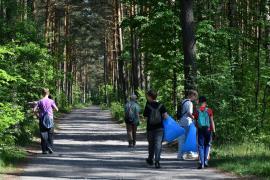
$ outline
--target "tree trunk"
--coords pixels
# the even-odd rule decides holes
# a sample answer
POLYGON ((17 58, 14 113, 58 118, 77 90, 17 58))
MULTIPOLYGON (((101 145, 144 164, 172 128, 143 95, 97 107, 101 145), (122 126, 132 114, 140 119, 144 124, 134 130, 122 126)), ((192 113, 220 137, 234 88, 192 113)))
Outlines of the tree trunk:
POLYGON ((116 26, 117 32, 117 45, 118 61, 118 79, 119 87, 118 91, 121 99, 125 101, 126 99, 126 89, 124 73, 124 63, 122 59, 121 60, 121 56, 123 49, 123 44, 122 29, 120 25, 122 16, 122 6, 121 2, 118 1, 120 0, 115 0, 115 9, 117 17, 117 28, 116 26))
POLYGON ((195 54, 196 44, 195 40, 194 27, 193 6, 193 0, 181 0, 182 15, 181 19, 182 19, 183 42, 184 52, 184 71, 185 81, 184 83, 185 93, 187 93, 187 91, 192 89, 196 89, 196 75, 195 54))
POLYGON ((47 0, 46 3, 46 7, 45 22, 45 36, 44 34, 45 38, 45 42, 48 43, 49 26, 50 24, 50 12, 51 0, 47 0))
MULTIPOLYGON (((138 45, 138 41, 137 37, 135 33, 135 28, 131 26, 130 30, 131 42, 131 46, 132 64, 132 93, 136 93, 137 95, 137 91, 139 87, 138 69, 138 51, 137 53, 138 45)), ((136 6, 134 0, 133 0, 131 4, 130 11, 131 18, 133 19, 136 13, 136 6)))
POLYGON ((69 66, 68 68, 70 57, 70 51, 69 44, 70 46, 69 39, 69 8, 70 8, 68 4, 66 4, 65 7, 64 27, 64 37, 65 41, 64 46, 64 61, 63 65, 64 75, 64 80, 63 84, 64 84, 65 93, 68 99, 69 99, 68 94, 69 96, 69 85, 68 87, 69 79, 68 74, 69 66))
POLYGON ((266 20, 265 25, 266 23, 265 32, 265 37, 266 41, 265 45, 266 53, 266 63, 269 67, 270 65, 270 3, 266 5, 266 10, 265 15, 266 13, 265 18, 266 20))

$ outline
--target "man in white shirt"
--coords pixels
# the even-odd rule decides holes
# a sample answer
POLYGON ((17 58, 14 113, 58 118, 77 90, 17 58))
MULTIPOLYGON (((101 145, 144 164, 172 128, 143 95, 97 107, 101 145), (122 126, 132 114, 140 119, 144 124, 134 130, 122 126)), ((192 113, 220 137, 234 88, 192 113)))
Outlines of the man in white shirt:
POLYGON ((189 131, 190 124, 192 123, 194 118, 193 113, 193 101, 197 100, 198 96, 198 95, 197 91, 193 90, 189 90, 187 94, 187 98, 182 101, 180 107, 182 108, 179 108, 178 117, 180 121, 180 125, 186 130, 185 134, 179 137, 178 142, 178 159, 183 159, 182 145, 185 143, 187 135, 189 131))

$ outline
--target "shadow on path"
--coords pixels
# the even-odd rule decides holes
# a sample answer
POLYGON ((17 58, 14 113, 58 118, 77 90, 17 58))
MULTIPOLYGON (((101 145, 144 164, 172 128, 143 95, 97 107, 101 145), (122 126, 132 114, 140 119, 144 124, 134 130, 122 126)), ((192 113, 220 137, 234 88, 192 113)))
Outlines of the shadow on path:
POLYGON ((55 138, 55 153, 51 155, 43 155, 39 154, 30 158, 30 162, 22 175, 16 177, 23 180, 34 179, 112 179, 200 179, 231 179, 232 177, 218 173, 214 170, 209 169, 204 171, 195 170, 196 162, 190 161, 180 161, 176 160, 176 153, 171 153, 165 150, 163 154, 162 169, 157 170, 152 167, 148 167, 145 163, 145 159, 147 156, 147 145, 145 136, 142 132, 138 134, 138 144, 136 148, 132 149, 127 147, 126 136, 126 130, 115 122, 111 121, 111 116, 109 111, 101 111, 96 105, 88 108, 79 110, 75 110, 71 113, 60 119, 59 124, 59 129, 56 133, 55 138))

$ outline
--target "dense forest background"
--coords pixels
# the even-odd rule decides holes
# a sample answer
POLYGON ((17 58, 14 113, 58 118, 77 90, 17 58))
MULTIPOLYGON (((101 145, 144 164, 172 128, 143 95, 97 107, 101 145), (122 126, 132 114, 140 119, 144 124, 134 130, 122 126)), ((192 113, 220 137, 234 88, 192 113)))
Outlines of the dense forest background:
POLYGON ((111 107, 114 115, 121 119, 123 104, 133 92, 140 96, 139 101, 142 106, 145 101, 144 92, 151 88, 158 90, 160 100, 165 104, 169 111, 173 116, 179 102, 183 97, 187 89, 195 88, 209 99, 209 106, 214 109, 219 144, 238 143, 249 141, 263 143, 270 146, 270 27, 270 0, 196 0, 192 1, 176 0, 69 0, 0 0, 0 147, 4 149, 7 145, 24 143, 32 138, 36 128, 29 103, 40 99, 40 91, 42 87, 50 87, 53 97, 62 111, 69 111, 74 105, 91 102, 111 107))

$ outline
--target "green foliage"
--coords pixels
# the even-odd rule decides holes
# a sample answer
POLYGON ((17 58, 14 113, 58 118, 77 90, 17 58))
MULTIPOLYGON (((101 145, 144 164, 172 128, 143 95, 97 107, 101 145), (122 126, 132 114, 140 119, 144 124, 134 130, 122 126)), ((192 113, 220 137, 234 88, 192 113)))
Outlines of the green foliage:
POLYGON ((256 143, 247 142, 242 144, 235 145, 233 144, 221 146, 213 148, 213 152, 211 157, 211 161, 212 165, 221 169, 227 171, 233 172, 237 174, 246 176, 255 175, 259 177, 270 178, 270 159, 269 146, 267 147, 260 143, 254 144, 256 143))
MULTIPOLYGON (((6 166, 23 157, 22 153, 17 150, 15 146, 29 144, 35 134, 37 136, 38 125, 33 116, 31 108, 27 103, 38 100, 40 97, 42 87, 49 87, 53 93, 54 90, 55 80, 55 74, 53 71, 53 67, 55 60, 49 53, 38 36, 37 27, 32 21, 24 21, 20 22, 13 19, 9 22, 3 21, 0 16, 0 103, 0 160, 2 164, 0 166, 6 166), (16 152, 19 154, 12 154, 11 152, 16 152)), ((14 6, 11 3, 10 6, 14 6)))
POLYGON ((124 104, 117 102, 112 102, 111 105, 110 109, 112 113, 113 118, 117 119, 120 123, 123 123, 124 121, 124 114, 125 116, 124 108, 124 104))
POLYGON ((107 105, 108 106, 110 106, 111 103, 116 101, 118 100, 117 97, 117 93, 112 85, 108 85, 108 84, 106 85, 101 85, 99 88, 99 92, 97 93, 98 95, 93 96, 91 100, 97 104, 101 104, 103 103, 107 105))
POLYGON ((141 109, 145 106, 147 101, 145 91, 141 89, 140 89, 137 91, 138 95, 138 103, 141 108, 141 109))
POLYGON ((15 147, 5 147, 0 149, 0 173, 5 173, 7 170, 8 169, 13 167, 15 163, 16 164, 19 163, 26 158, 26 152, 21 149, 19 149, 15 147))
POLYGON ((10 104, 11 103, 0 103, 0 120, 1 118, 0 125, 0 148, 6 145, 11 145, 15 143, 15 137, 11 135, 16 132, 14 132, 14 127, 24 120, 24 113, 20 110, 22 110, 22 108, 18 106, 10 104))
POLYGON ((58 93, 56 98, 58 101, 58 108, 63 112, 70 112, 71 110, 71 106, 70 106, 66 95, 64 94, 66 93, 60 93, 59 95, 58 93))

